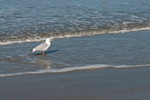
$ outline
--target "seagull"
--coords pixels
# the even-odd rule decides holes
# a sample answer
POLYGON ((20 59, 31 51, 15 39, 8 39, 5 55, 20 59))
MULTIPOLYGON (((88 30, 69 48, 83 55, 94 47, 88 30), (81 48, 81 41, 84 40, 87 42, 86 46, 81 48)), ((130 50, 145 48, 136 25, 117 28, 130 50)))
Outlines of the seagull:
POLYGON ((45 55, 44 51, 45 53, 46 49, 47 51, 48 49, 51 45, 51 40, 52 42, 53 38, 47 38, 45 42, 40 44, 32 49, 31 51, 33 52, 38 51, 42 51, 42 54, 45 55))

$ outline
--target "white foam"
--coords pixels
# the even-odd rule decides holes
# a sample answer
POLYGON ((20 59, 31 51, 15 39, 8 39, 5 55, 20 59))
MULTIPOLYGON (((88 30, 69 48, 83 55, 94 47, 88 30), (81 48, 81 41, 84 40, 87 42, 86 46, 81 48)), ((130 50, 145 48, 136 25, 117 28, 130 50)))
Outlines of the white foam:
POLYGON ((7 45, 20 43, 31 42, 36 42, 44 40, 46 38, 43 38, 39 39, 30 39, 32 40, 28 39, 23 41, 22 40, 14 41, 2 42, 0 42, 0 46, 7 45))
POLYGON ((150 64, 144 65, 109 65, 101 64, 97 64, 95 65, 91 65, 83 66, 75 67, 71 67, 59 69, 43 69, 35 71, 25 72, 11 73, 4 74, 0 74, 0 77, 9 77, 23 75, 32 75, 37 74, 52 73, 63 73, 76 71, 91 70, 101 69, 108 68, 132 68, 145 67, 149 67, 150 65, 150 64))
MULTIPOLYGON (((84 36, 99 35, 105 34, 116 33, 123 33, 132 32, 144 30, 150 30, 150 27, 144 27, 146 28, 141 28, 131 29, 129 30, 127 29, 115 31, 109 31, 105 30, 102 32, 97 31, 85 32, 86 33, 83 32, 75 34, 69 34, 63 35, 62 33, 62 36, 58 36, 52 37, 55 39, 66 38, 79 37, 84 36)), ((21 40, 15 41, 1 42, 0 41, 0 46, 14 44, 18 43, 33 42, 37 42, 45 40, 45 38, 39 38, 41 39, 37 38, 39 39, 36 38, 34 39, 21 40)))

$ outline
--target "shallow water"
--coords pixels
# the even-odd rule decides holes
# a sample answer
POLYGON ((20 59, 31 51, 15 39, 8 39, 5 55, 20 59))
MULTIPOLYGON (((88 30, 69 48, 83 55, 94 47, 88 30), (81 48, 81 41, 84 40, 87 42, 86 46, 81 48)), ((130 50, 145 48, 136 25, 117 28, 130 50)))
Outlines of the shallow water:
POLYGON ((5 46, 1 46, 0 51, 0 77, 13 76, 17 75, 30 74, 51 73, 60 73, 81 70, 99 69, 106 68, 124 68, 145 67, 149 67, 150 65, 150 59, 149 54, 150 46, 149 48, 150 42, 149 36, 150 37, 149 31, 140 31, 138 32, 131 32, 123 34, 114 34, 100 35, 92 36, 80 37, 54 40, 52 43, 52 47, 50 47, 49 51, 47 51, 45 56, 43 56, 40 52, 32 53, 30 51, 32 48, 38 44, 40 44, 36 42, 32 43, 25 43, 9 45, 5 46))

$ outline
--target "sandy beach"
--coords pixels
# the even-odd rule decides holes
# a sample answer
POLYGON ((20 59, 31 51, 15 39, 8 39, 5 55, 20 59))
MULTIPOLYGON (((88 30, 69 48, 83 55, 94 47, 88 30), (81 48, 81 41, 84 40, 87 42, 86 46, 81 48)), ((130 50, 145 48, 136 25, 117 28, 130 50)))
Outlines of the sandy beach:
POLYGON ((111 69, 80 71, 72 72, 57 74, 50 74, 30 75, 16 76, 14 77, 0 78, 0 99, 5 100, 42 100, 40 99, 49 100, 93 100, 91 99, 98 100, 149 100, 150 98, 150 85, 149 87, 150 82, 149 77, 150 70, 149 66, 144 68, 140 68, 122 69, 111 69))

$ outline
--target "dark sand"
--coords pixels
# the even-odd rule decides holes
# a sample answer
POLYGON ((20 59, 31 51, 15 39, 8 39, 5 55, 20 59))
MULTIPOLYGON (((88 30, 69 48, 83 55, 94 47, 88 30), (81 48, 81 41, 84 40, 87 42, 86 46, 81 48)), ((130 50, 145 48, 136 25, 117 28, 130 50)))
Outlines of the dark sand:
POLYGON ((111 69, 80 71, 72 72, 57 74, 48 74, 30 75, 16 76, 14 77, 0 78, 0 100, 149 100, 150 98, 150 80, 149 76, 150 74, 150 70, 149 66, 144 68, 140 68, 118 69, 111 69))
POLYGON ((1 46, 0 51, 0 100, 150 100, 150 66, 149 68, 150 60, 149 54, 150 46, 150 36, 149 31, 143 31, 141 32, 133 32, 122 34, 112 34, 96 36, 84 37, 65 39, 60 39, 53 41, 53 44, 45 57, 39 54, 30 54, 30 49, 39 43, 26 43, 9 45, 5 46, 1 46), (15 74, 11 76, 6 77, 2 77, 3 75, 8 74, 19 73, 31 71, 32 72, 50 67, 59 71, 64 68, 69 68, 81 66, 87 66, 94 65, 97 64, 100 66, 100 64, 113 65, 125 65, 126 68, 104 68, 92 69, 92 66, 91 66, 89 70, 76 70, 69 72, 57 73, 36 73, 19 75, 15 74), (136 66, 143 65, 139 68, 129 68, 128 65, 132 65, 136 66))

